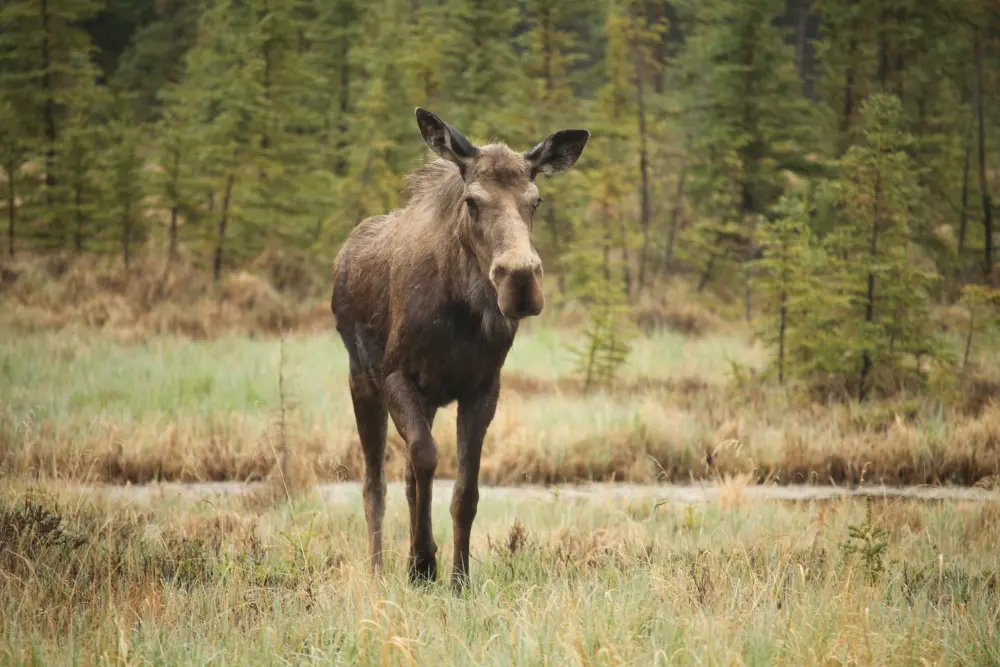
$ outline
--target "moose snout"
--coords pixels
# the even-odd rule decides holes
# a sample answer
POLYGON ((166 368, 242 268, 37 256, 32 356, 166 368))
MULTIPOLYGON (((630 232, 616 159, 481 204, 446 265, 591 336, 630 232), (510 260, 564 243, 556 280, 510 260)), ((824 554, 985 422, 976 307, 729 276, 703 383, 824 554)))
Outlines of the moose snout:
POLYGON ((490 272, 491 281, 496 289, 499 308, 505 317, 517 319, 538 315, 543 309, 545 301, 541 286, 542 268, 541 261, 535 256, 526 261, 512 262, 494 262, 490 272))

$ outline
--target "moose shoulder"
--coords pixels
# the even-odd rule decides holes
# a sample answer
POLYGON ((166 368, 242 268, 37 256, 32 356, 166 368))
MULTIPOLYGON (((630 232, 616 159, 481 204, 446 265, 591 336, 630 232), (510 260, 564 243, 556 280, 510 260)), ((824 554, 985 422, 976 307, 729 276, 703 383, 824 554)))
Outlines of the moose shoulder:
POLYGON ((409 576, 413 581, 437 578, 436 547, 432 534, 430 516, 432 482, 437 462, 437 447, 430 431, 437 409, 457 400, 458 473, 451 506, 454 523, 453 587, 460 591, 469 571, 469 539, 478 501, 478 476, 483 438, 495 412, 500 386, 500 371, 514 339, 520 319, 539 314, 544 306, 541 262, 530 241, 534 213, 541 201, 534 176, 556 174, 575 164, 591 135, 585 130, 559 130, 524 154, 497 143, 476 147, 462 133, 428 111, 418 108, 415 115, 422 138, 438 157, 410 174, 406 203, 402 208, 363 220, 352 232, 335 260, 332 310, 350 361, 350 386, 356 422, 365 460, 363 493, 372 568, 379 573, 382 563, 382 528, 386 490, 384 459, 388 415, 407 444, 406 491, 410 514, 409 576))

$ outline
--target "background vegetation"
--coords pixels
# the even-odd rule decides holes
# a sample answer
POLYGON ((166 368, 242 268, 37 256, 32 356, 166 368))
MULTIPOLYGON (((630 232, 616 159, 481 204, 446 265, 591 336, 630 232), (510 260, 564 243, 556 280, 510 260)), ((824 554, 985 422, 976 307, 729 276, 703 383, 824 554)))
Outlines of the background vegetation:
MULTIPOLYGON (((1000 7, 992 0, 5 0, 0 7, 0 553, 0 662, 13 665, 190 663, 267 664, 1000 664, 1000 506, 994 491, 1000 481, 1000 342, 995 194, 1000 188, 1000 7), (403 581, 408 524, 400 482, 391 484, 385 528, 387 577, 369 578, 359 490, 313 482, 357 478, 363 468, 346 382, 346 356, 331 327, 329 267, 356 222, 399 204, 407 173, 427 157, 411 112, 428 107, 480 142, 500 137, 521 151, 561 127, 587 127, 594 136, 576 168, 546 183, 534 240, 545 262, 548 308, 524 325, 505 367, 500 406, 484 447, 471 586, 454 598, 443 581, 418 590, 403 581), (752 502, 747 483, 976 485, 957 500, 816 500, 752 502), (618 497, 565 492, 559 484, 581 480, 711 482, 712 501, 668 502, 651 490, 617 485, 618 497), (133 482, 258 481, 231 495, 133 482), (549 489, 489 488, 525 482, 550 483, 549 489)), ((438 481, 432 518, 445 572, 452 540, 446 481, 438 481)), ((434 422, 442 478, 455 472, 454 407, 434 422)), ((387 470, 402 478, 403 443, 390 426, 387 470)))
MULTIPOLYGON (((429 155, 414 129, 413 106, 428 106, 481 142, 500 137, 522 150, 561 127, 588 127, 594 136, 577 168, 543 185, 545 201, 535 239, 546 265, 550 308, 538 327, 528 327, 522 368, 507 377, 513 394, 574 396, 566 412, 580 411, 595 388, 628 408, 630 426, 608 425, 564 439, 527 438, 538 456, 595 437, 632 454, 595 468, 588 444, 585 469, 600 478, 643 477, 636 462, 649 455, 670 472, 677 451, 694 452, 666 478, 698 473, 736 406, 757 406, 737 419, 744 445, 754 410, 769 428, 792 413, 801 424, 836 423, 830 438, 805 437, 807 447, 827 452, 800 465, 783 442, 753 453, 761 474, 857 480, 865 464, 852 460, 842 415, 883 411, 884 416, 854 422, 868 437, 912 423, 924 436, 888 457, 882 479, 975 481, 996 473, 995 395, 1000 386, 995 354, 1000 309, 992 192, 1000 186, 1000 124, 996 94, 1000 61, 1000 12, 986 0, 789 1, 529 0, 514 4, 487 0, 249 0, 10 0, 0 11, 0 157, 7 232, 2 275, 6 460, 17 469, 62 468, 25 443, 35 437, 61 451, 114 451, 82 446, 95 432, 75 430, 74 404, 110 391, 96 413, 137 443, 136 429, 157 430, 124 389, 128 367, 98 388, 106 354, 143 355, 163 340, 330 330, 328 269, 341 242, 359 220, 399 204, 407 173, 429 155), (710 435, 680 437, 638 413, 636 394, 663 410, 675 399, 689 413, 698 393, 682 382, 708 388, 707 413, 694 418, 710 435), (684 378, 650 351, 688 345, 666 330, 700 338, 704 366, 684 378), (114 335, 115 343, 79 331, 60 339, 36 331, 81 324, 114 335), (65 355, 64 371, 48 380, 42 362, 65 355), (968 422, 986 434, 958 437, 953 430, 968 422), (62 436, 32 435, 50 419, 62 436), (89 387, 65 395, 79 371, 89 387), (535 356, 538 340, 555 341, 546 357, 535 356)), ((272 347, 231 338, 243 354, 226 367, 214 364, 212 343, 183 349, 206 364, 156 405, 161 415, 215 394, 224 374, 253 373, 272 347)), ((248 410, 243 399, 199 407, 201 442, 218 443, 213 424, 248 410)), ((141 383, 174 388, 172 365, 161 348, 141 383)), ((541 479, 578 478, 580 467, 537 464, 532 470, 541 479)), ((313 364, 338 345, 325 335, 302 344, 313 364)), ((318 404, 298 426, 319 429, 318 404)))

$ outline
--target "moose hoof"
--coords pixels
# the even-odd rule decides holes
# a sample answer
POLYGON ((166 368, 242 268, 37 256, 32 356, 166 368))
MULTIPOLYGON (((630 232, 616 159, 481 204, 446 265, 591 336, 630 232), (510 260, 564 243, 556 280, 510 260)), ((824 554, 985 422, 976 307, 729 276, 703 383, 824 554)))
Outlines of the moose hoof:
POLYGON ((412 584, 421 584, 435 582, 437 579, 437 569, 436 554, 432 553, 419 553, 410 555, 409 564, 409 578, 412 584))

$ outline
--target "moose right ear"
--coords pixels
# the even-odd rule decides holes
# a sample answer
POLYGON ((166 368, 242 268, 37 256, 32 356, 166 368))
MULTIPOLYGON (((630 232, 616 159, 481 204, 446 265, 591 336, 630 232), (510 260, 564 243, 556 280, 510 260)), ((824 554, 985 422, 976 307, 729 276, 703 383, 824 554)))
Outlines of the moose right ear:
POLYGON ((417 106, 415 113, 420 132, 425 142, 432 151, 440 157, 456 163, 464 177, 466 170, 475 160, 479 154, 479 150, 459 131, 432 113, 417 106))

